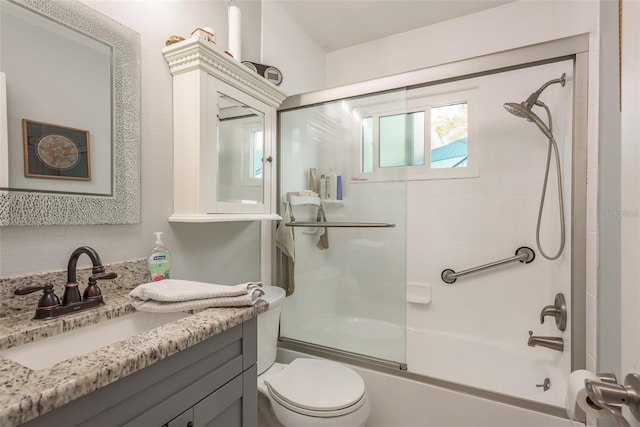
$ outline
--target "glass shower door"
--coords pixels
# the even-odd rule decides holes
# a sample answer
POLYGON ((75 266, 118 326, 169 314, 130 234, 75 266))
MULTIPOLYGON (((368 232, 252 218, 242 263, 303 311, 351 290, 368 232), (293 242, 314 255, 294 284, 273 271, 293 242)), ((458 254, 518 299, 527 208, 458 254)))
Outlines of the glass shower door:
POLYGON ((294 223, 286 231, 294 240, 294 262, 282 256, 285 267, 279 269, 280 280, 293 292, 284 304, 281 323, 281 337, 393 362, 406 363, 406 204, 407 191, 405 166, 420 161, 420 139, 424 137, 424 128, 414 114, 407 114, 405 90, 393 92, 314 105, 280 112, 280 212, 288 223, 294 223), (397 116, 392 120, 394 128, 389 128, 389 121, 380 120, 381 111, 397 116))

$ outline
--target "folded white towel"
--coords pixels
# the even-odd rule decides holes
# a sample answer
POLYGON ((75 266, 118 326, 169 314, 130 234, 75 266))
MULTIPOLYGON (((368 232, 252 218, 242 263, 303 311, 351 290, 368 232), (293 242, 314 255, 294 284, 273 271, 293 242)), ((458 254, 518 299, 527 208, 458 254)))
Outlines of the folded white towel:
POLYGON ((216 307, 234 307, 251 306, 255 304, 264 293, 261 288, 255 288, 250 292, 241 296, 220 297, 204 299, 199 299, 187 301, 172 302, 149 300, 143 300, 132 298, 130 300, 131 305, 139 311, 156 312, 177 312, 216 307))
POLYGON ((159 312, 176 312, 213 307, 226 307, 249 306, 254 305, 264 292, 261 288, 262 284, 258 282, 251 282, 234 285, 222 285, 191 281, 170 279, 142 284, 133 289, 129 294, 129 299, 132 306, 140 311, 159 312))
POLYGON ((135 299, 144 301, 151 300, 165 302, 178 302, 217 298, 242 296, 253 293, 256 289, 261 292, 261 282, 251 282, 234 285, 223 285, 192 281, 172 279, 166 279, 161 281, 153 282, 142 284, 133 289, 129 294, 130 300, 135 299))

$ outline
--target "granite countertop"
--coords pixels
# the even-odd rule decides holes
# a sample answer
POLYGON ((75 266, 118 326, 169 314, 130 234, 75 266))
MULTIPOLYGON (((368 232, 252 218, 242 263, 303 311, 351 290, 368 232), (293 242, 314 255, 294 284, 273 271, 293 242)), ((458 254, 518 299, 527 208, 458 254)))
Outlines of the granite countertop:
MULTIPOLYGON (((33 370, 0 356, 0 426, 13 426, 21 424, 109 384, 248 320, 266 310, 267 303, 260 301, 252 307, 224 308, 214 308, 203 310, 176 321, 80 356, 56 364, 49 368, 33 370)), ((39 277, 0 279, 0 346, 1 350, 84 326, 132 313, 136 310, 128 303, 127 294, 135 286, 146 281, 146 268, 142 261, 104 266, 109 271, 117 271, 120 277, 112 282, 100 283, 105 302, 103 306, 49 320, 32 320, 41 291, 30 295, 26 298, 13 298, 12 292, 15 288, 43 280, 39 277)), ((89 273, 78 270, 79 283, 87 283, 81 278, 89 273)), ((57 295, 62 296, 60 283, 54 285, 57 295)), ((47 276, 47 282, 60 282, 59 278, 52 280, 47 276)))

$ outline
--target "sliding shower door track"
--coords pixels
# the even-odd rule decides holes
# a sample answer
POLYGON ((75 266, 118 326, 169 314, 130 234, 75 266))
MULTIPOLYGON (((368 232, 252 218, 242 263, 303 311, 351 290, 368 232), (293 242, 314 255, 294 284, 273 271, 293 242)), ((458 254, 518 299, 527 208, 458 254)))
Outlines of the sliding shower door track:
POLYGON ((562 418, 568 418, 564 408, 520 398, 448 381, 408 372, 406 363, 390 361, 332 348, 288 338, 280 337, 278 344, 279 348, 305 354, 314 357, 322 358, 359 367, 381 373, 387 374, 454 391, 497 402, 562 418))
POLYGON ((386 360, 328 347, 288 338, 280 337, 278 347, 289 350, 302 352, 314 356, 334 360, 351 364, 356 364, 366 362, 367 367, 376 366, 382 369, 386 369, 392 371, 407 371, 407 365, 403 363, 386 360))

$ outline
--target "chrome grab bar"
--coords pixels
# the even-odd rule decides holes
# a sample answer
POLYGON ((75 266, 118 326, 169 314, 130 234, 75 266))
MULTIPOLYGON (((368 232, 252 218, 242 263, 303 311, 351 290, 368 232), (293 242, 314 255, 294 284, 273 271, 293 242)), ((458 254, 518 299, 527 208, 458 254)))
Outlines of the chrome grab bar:
POLYGON ((519 261, 527 264, 531 262, 535 259, 535 253, 530 247, 520 247, 515 251, 515 256, 501 260, 465 270, 456 273, 453 269, 446 269, 442 271, 441 276, 442 279, 445 283, 450 284, 456 282, 457 278, 470 274, 488 269, 512 262, 519 261))
POLYGON ((302 227, 323 228, 327 227, 340 228, 391 228, 396 226, 396 224, 388 223, 376 223, 354 222, 291 222, 285 224, 285 226, 292 227, 302 227))

